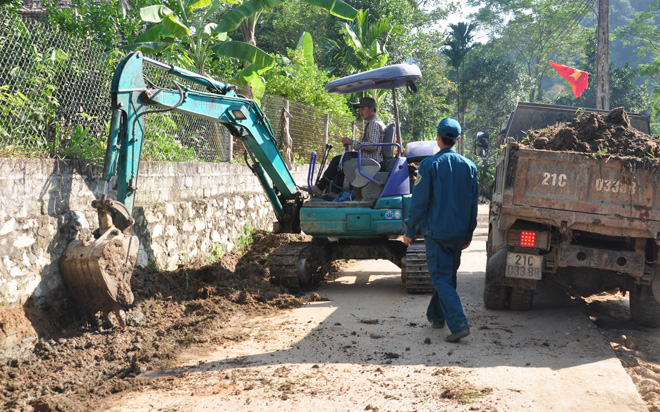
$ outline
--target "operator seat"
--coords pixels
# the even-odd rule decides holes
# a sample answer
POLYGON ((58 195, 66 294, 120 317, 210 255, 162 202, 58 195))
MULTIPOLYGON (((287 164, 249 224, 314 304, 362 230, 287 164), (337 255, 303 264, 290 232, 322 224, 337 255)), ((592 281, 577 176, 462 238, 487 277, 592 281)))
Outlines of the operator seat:
MULTIPOLYGON (((363 174, 373 178, 379 175, 381 181, 385 181, 389 172, 390 172, 396 162, 395 155, 395 145, 381 146, 381 152, 383 156, 383 160, 380 164, 372 159, 362 157, 361 168, 363 174)), ((344 171, 347 181, 355 188, 361 188, 372 182, 359 173, 358 168, 358 159, 349 159, 344 162, 344 171)), ((395 137, 396 125, 393 123, 385 127, 383 139, 381 143, 394 143, 395 137)))
MULTIPOLYGON (((392 145, 384 146, 382 148, 383 161, 381 163, 381 171, 391 171, 391 163, 395 156, 395 150, 396 146, 392 145)), ((386 126, 384 133, 384 137, 382 143, 394 143, 396 134, 396 124, 393 123, 386 126)))

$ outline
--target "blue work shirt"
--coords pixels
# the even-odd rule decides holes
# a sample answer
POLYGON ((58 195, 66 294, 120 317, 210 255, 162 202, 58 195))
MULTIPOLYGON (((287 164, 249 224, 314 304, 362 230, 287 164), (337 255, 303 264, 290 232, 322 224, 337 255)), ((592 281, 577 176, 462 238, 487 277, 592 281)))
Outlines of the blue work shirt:
POLYGON ((445 148, 433 156, 425 159, 419 165, 417 180, 414 187, 408 217, 405 221, 406 226, 405 237, 414 238, 416 233, 439 240, 458 240, 471 241, 477 222, 478 198, 478 184, 477 169, 473 162, 457 153, 453 148, 445 148), (415 229, 421 226, 421 232, 415 229))

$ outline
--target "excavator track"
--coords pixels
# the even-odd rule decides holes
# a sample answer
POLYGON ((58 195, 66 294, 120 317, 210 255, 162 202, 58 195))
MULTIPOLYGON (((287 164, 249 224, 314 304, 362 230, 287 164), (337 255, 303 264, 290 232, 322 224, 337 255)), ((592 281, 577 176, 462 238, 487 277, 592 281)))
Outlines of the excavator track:
POLYGON ((270 257, 269 266, 271 281, 285 287, 290 291, 294 293, 299 291, 313 280, 313 275, 318 267, 314 262, 314 254, 315 246, 309 242, 293 242, 275 250, 270 257))
POLYGON ((426 248, 423 240, 413 242, 408 246, 402 270, 402 279, 405 283, 407 292, 412 294, 433 293, 434 289, 427 267, 426 260, 426 248))

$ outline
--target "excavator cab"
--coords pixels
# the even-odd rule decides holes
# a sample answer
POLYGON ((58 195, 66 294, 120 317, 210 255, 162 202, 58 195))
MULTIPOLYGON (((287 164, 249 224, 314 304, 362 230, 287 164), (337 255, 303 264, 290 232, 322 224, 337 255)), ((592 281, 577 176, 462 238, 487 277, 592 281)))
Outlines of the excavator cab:
MULTIPOLYGON (((411 64, 396 64, 345 77, 326 84, 326 92, 344 94, 376 89, 384 89, 393 91, 394 123, 386 128, 384 142, 372 145, 383 146, 384 161, 380 164, 371 159, 362 159, 361 150, 358 150, 358 157, 344 162, 344 172, 354 194, 352 200, 333 202, 313 197, 305 201, 300 207, 300 224, 302 232, 314 236, 314 241, 297 245, 288 245, 275 251, 271 259, 270 271, 273 278, 294 291, 313 280, 316 269, 333 260, 340 259, 385 259, 391 261, 402 269, 402 278, 409 292, 432 292, 433 288, 426 267, 424 242, 415 242, 409 248, 398 239, 404 232, 411 196, 411 183, 408 162, 403 153, 397 102, 395 89, 405 87, 410 91, 416 91, 415 84, 423 77, 418 67, 411 64)), ((312 154, 307 188, 310 192, 314 176, 316 155, 312 154)))

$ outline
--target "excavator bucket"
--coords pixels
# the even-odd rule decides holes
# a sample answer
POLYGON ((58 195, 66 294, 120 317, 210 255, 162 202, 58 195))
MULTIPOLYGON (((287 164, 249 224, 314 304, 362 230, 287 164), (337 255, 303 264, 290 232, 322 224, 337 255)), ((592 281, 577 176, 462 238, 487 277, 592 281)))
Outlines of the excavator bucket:
POLYGON ((120 306, 133 304, 134 297, 130 285, 130 280, 137 258, 139 246, 138 237, 125 234, 115 227, 111 225, 101 236, 92 243, 86 244, 78 240, 71 241, 59 262, 59 267, 62 278, 71 295, 80 307, 91 317, 99 311, 106 317, 111 312, 116 312, 120 324, 124 324, 119 314, 120 306))

